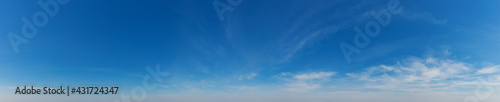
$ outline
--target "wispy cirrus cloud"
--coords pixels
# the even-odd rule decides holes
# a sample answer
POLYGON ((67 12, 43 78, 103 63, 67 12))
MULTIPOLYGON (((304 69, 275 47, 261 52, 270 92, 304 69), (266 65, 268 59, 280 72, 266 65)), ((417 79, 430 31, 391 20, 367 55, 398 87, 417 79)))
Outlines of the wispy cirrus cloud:
POLYGON ((449 21, 445 18, 438 18, 435 16, 430 12, 418 12, 414 11, 416 12, 404 12, 403 11, 402 16, 405 18, 409 20, 413 20, 420 21, 428 22, 434 24, 447 24, 448 22, 449 21))
MULTIPOLYGON (((475 68, 472 64, 468 63, 445 58, 428 57, 428 58, 411 57, 392 65, 380 65, 367 68, 361 72, 346 73, 347 78, 351 78, 362 82, 366 84, 358 89, 376 89, 390 91, 420 92, 437 91, 447 92, 450 91, 457 91, 456 88, 472 88, 471 85, 480 85, 477 81, 478 78, 483 78, 478 74, 490 74, 496 72, 498 65, 482 68, 475 68)), ((496 84, 500 78, 490 78, 488 85, 492 85, 499 86, 496 84)))

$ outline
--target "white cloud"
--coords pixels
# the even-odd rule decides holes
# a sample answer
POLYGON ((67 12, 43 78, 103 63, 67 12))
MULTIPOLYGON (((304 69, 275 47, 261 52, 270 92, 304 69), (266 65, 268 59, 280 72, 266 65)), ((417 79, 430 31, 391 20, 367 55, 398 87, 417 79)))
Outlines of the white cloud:
POLYGON ((306 73, 297 75, 294 76, 295 79, 302 80, 320 79, 329 77, 335 74, 334 72, 314 72, 310 73, 306 73))
POLYGON ((287 81, 287 83, 285 83, 285 90, 289 92, 305 92, 316 89, 322 87, 321 83, 329 80, 331 76, 335 75, 335 72, 314 72, 297 74, 293 74, 286 72, 287 73, 284 72, 277 76, 274 76, 280 79, 287 81))
POLYGON ((442 46, 443 50, 444 48, 443 55, 447 56, 452 54, 453 53, 448 50, 450 49, 449 46, 442 46))
POLYGON ((288 72, 282 72, 281 75, 282 76, 290 75, 292 73, 288 72))
POLYGON ((238 80, 243 80, 248 79, 248 80, 252 79, 257 76, 257 73, 248 73, 250 74, 240 75, 238 78, 238 80))
POLYGON ((301 49, 302 49, 305 44, 314 38, 320 33, 323 31, 317 31, 313 33, 306 37, 302 40, 299 42, 298 43, 293 49, 292 48, 285 57, 285 58, 280 61, 282 62, 286 61, 293 57, 294 54, 301 49))
POLYGON ((427 90, 433 90, 446 89, 455 86, 454 81, 472 81, 467 77, 474 77, 469 75, 472 69, 470 64, 467 63, 440 58, 428 58, 424 59, 412 57, 405 60, 394 65, 381 65, 367 68, 365 71, 357 73, 347 73, 346 75, 352 78, 362 81, 366 81, 366 86, 363 88, 378 89, 386 89, 404 91, 422 91, 422 89, 427 90))
POLYGON ((495 73, 499 71, 500 65, 494 65, 496 66, 492 66, 484 68, 483 68, 477 71, 476 74, 488 74, 495 73))

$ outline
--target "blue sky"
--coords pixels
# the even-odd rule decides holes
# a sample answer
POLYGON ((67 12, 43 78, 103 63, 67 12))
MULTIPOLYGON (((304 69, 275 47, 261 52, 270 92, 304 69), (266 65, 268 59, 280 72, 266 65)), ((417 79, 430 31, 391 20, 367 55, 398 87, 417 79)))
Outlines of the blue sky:
MULTIPOLYGON (((472 96, 482 102, 498 101, 497 94, 490 89, 491 96, 478 98, 475 93, 476 87, 487 86, 498 90, 500 78, 500 41, 500 26, 499 1, 443 0, 439 1, 395 0, 372 1, 366 0, 317 0, 311 1, 291 0, 245 0, 229 2, 225 0, 147 0, 143 1, 121 0, 73 0, 66 2, 55 0, 39 0, 43 2, 52 2, 58 4, 58 12, 47 16, 48 20, 45 25, 36 27, 39 31, 30 38, 23 34, 23 16, 33 23, 33 16, 40 12, 46 13, 36 0, 11 0, 0 2, 0 49, 0 95, 12 97, 0 100, 16 102, 27 101, 73 101, 77 99, 92 101, 112 101, 132 94, 135 87, 142 87, 143 77, 150 75, 146 68, 148 66, 153 69, 159 68, 162 80, 154 90, 147 90, 147 95, 142 101, 184 101, 188 102, 207 101, 223 102, 228 101, 263 101, 267 102, 286 101, 315 101, 322 102, 339 101, 358 102, 370 100, 375 101, 407 101, 411 102, 432 101, 463 101, 472 96), (122 89, 120 95, 60 96, 26 96, 13 94, 16 86, 31 85, 40 86, 49 85, 119 85, 122 89), (391 18, 386 26, 381 26, 377 36, 367 36, 370 41, 362 48, 356 45, 356 26, 366 33, 365 25, 372 21, 381 24, 370 12, 388 11, 388 6, 397 2, 401 12, 395 13, 389 11, 391 18), (343 42, 359 49, 359 53, 354 53, 347 59, 340 46, 343 42), (29 41, 17 46, 13 45, 8 33, 13 33, 29 41), (223 13, 221 18, 213 4, 216 2, 232 9, 223 13), (482 79, 486 80, 486 84, 474 83, 482 79), (22 99, 26 97, 42 97, 38 99, 22 99)), ((155 83, 154 79, 147 82, 155 83)))

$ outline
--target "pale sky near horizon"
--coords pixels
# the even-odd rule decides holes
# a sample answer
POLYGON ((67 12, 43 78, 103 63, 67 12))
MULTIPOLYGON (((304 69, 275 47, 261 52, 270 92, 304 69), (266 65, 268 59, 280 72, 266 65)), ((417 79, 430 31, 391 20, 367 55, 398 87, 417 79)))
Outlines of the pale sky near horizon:
MULTIPOLYGON (((125 102, 129 101, 158 102, 170 101, 175 102, 335 102, 387 102, 462 102, 475 99, 479 102, 497 102, 500 88, 500 14, 500 1, 444 0, 425 1, 421 0, 217 0, 144 0, 140 1, 126 0, 2 0, 0 6, 0 102, 48 102, 86 101, 99 102, 125 102), (61 86, 68 86, 101 86, 120 85, 120 95, 19 95, 14 93, 17 86, 61 86), (135 94, 134 88, 144 87, 143 80, 145 76, 151 75, 147 67, 160 72, 162 81, 153 90, 145 90, 144 98, 130 97, 135 94), (57 3, 57 12, 47 12, 39 3, 57 3), (25 19, 37 31, 27 30, 25 19)), ((150 83, 157 82, 151 78, 150 83)))

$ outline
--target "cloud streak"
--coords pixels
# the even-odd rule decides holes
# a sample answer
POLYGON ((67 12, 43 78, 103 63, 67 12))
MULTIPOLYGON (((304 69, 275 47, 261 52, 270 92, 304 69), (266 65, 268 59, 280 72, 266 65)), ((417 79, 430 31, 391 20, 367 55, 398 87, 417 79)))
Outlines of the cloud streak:
POLYGON ((252 79, 257 76, 257 73, 248 73, 250 74, 240 75, 238 78, 238 80, 247 80, 245 79, 249 80, 252 79))
POLYGON ((279 75, 275 76, 276 78, 287 81, 284 85, 285 86, 284 90, 289 92, 298 93, 307 92, 312 90, 317 89, 322 87, 322 82, 326 82, 330 80, 330 77, 336 74, 335 72, 310 72, 308 73, 295 74, 287 73, 282 73, 279 75))
MULTIPOLYGON (((460 90, 458 88, 473 89, 472 85, 480 85, 476 80, 484 78, 480 74, 489 74, 497 72, 498 65, 482 68, 474 68, 472 64, 467 63, 444 58, 437 58, 433 57, 425 58, 410 57, 393 65, 380 65, 367 68, 361 72, 346 73, 347 79, 353 79, 361 82, 365 85, 356 88, 363 89, 374 89, 386 91, 418 92, 462 92, 466 90, 460 90)), ((496 82, 500 81, 497 76, 492 76, 496 78, 488 79, 488 85, 500 86, 496 82)))

